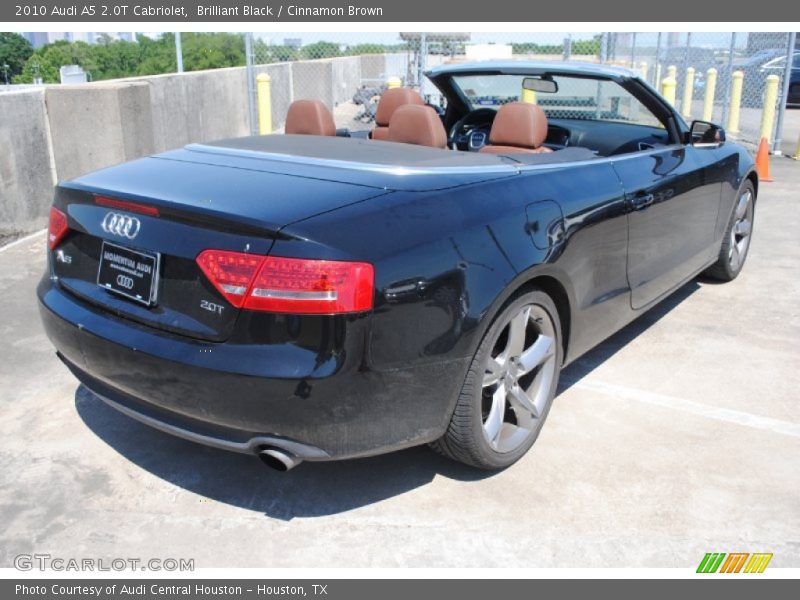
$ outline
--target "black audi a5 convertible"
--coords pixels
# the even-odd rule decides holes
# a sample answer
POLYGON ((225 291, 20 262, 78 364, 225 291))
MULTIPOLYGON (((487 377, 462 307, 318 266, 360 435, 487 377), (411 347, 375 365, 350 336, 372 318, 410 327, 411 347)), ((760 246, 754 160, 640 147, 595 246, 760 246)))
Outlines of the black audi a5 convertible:
POLYGON ((215 447, 256 455, 283 471, 301 462, 367 456, 426 443, 447 456, 485 470, 507 467, 524 455, 536 440, 555 395, 561 369, 700 273, 727 281, 739 275, 747 255, 759 182, 750 155, 710 122, 687 123, 655 90, 627 69, 587 64, 507 61, 445 65, 426 74, 443 98, 442 106, 430 106, 411 88, 391 88, 379 100, 375 128, 367 135, 337 130, 327 106, 313 99, 293 102, 286 119, 286 133, 196 144, 95 172, 57 185, 48 228, 48 268, 38 288, 42 320, 60 358, 88 389, 123 413, 166 432, 215 447))

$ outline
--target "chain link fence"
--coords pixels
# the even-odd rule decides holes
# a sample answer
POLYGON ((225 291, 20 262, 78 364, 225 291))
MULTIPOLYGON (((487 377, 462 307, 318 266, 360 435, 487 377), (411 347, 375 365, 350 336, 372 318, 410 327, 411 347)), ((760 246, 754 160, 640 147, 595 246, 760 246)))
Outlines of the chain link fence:
POLYGON ((675 81, 675 106, 687 121, 697 119, 718 122, 727 128, 729 137, 749 145, 757 145, 762 135, 768 138, 776 149, 779 145, 787 94, 793 91, 790 83, 792 64, 796 62, 794 50, 795 36, 789 33, 758 33, 683 32, 679 33, 608 33, 608 62, 634 68, 655 87, 661 91, 665 79, 672 77, 675 81), (774 111, 773 126, 762 132, 764 111, 774 111), (775 93, 769 93, 770 81, 775 93))
POLYGON ((496 59, 533 60, 570 60, 614 64, 634 70, 661 92, 665 78, 675 79, 674 104, 687 120, 699 119, 717 121, 728 128, 729 137, 753 146, 760 141, 765 101, 776 116, 767 137, 778 148, 786 98, 800 95, 800 84, 790 82, 793 63, 797 73, 800 61, 794 50, 794 33, 567 33, 484 33, 315 33, 247 34, 248 79, 253 133, 257 132, 256 78, 263 72, 271 76, 272 129, 280 131, 290 101, 303 98, 321 99, 332 108, 337 126, 356 130, 372 128, 377 101, 388 85, 403 85, 417 88, 432 104, 443 101, 423 75, 424 71, 441 63, 496 59), (770 97, 768 82, 772 80, 776 93, 770 97))

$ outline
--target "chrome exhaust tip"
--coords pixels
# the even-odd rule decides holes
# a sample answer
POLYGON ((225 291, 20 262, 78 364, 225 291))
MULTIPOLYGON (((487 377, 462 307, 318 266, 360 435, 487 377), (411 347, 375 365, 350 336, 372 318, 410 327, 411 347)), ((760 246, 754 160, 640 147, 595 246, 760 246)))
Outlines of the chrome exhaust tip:
POLYGON ((272 447, 265 447, 259 451, 258 456, 263 463, 271 468, 281 472, 289 471, 301 463, 302 459, 288 453, 280 448, 272 447))

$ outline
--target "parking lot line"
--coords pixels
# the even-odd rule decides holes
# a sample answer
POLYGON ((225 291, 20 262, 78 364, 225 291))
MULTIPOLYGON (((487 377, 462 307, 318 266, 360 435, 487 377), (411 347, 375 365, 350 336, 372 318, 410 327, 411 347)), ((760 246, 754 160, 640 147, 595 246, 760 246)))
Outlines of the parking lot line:
POLYGON ((584 378, 574 383, 572 387, 634 401, 643 402, 689 413, 706 418, 769 431, 793 437, 800 438, 800 424, 721 407, 710 406, 702 403, 677 397, 619 385, 584 378))
POLYGON ((13 241, 0 247, 0 252, 3 252, 16 246, 20 245, 33 239, 41 235, 47 231, 47 229, 43 229, 33 233, 25 236, 19 239, 13 241))

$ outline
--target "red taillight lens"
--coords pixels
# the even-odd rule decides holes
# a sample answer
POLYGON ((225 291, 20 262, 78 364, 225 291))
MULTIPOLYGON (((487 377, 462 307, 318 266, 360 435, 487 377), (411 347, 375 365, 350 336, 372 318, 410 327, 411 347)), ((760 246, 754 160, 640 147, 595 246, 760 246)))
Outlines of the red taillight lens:
POLYGON ((373 309, 374 273, 371 263, 317 260, 277 257, 261 257, 235 252, 215 250, 205 250, 197 258, 198 264, 209 279, 234 306, 256 311, 301 314, 329 314, 359 312, 373 309))
POLYGON ((152 216, 159 216, 159 212, 158 208, 151 206, 134 202, 110 198, 103 196, 95 196, 94 200, 97 205, 129 211, 152 216))
POLYGON ((372 265, 367 263, 301 259, 277 257, 266 257, 245 302, 244 308, 271 312, 325 314, 367 311, 372 308, 374 277, 372 265))
POLYGON ((265 257, 235 252, 218 250, 205 250, 197 257, 196 261, 206 276, 234 307, 241 307, 252 282, 265 257))
POLYGON ((48 246, 50 250, 53 250, 62 240, 69 230, 68 226, 67 217, 65 213, 55 207, 51 207, 49 220, 48 233, 48 246))

